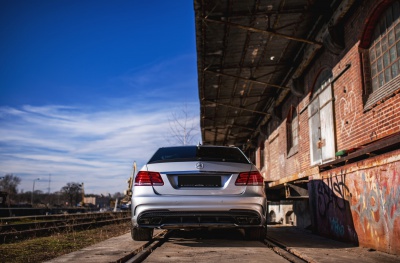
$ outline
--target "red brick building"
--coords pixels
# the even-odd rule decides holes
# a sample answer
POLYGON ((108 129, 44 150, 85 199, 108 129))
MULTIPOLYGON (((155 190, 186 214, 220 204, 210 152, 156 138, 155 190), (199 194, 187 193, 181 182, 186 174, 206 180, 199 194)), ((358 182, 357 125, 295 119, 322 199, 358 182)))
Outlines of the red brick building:
POLYGON ((361 1, 331 1, 328 7, 317 1, 266 1, 265 6, 259 0, 248 5, 247 18, 240 17, 238 3, 208 5, 201 1, 195 1, 199 71, 199 88, 200 92, 203 141, 214 144, 232 144, 243 147, 260 169, 265 178, 270 205, 269 209, 270 221, 312 228, 315 233, 394 254, 400 254, 400 0, 365 0, 361 1), (289 30, 299 12, 298 21, 316 20, 303 26, 303 30, 308 31, 300 35, 301 23, 289 30), (217 40, 210 45, 211 36, 222 35, 222 44, 219 48, 217 40), (263 11, 268 15, 267 24, 262 26, 259 17, 263 11), (223 56, 212 59, 207 57, 207 52, 220 52, 223 56), (307 4, 304 12, 298 11, 298 7, 307 4), (261 45, 257 46, 251 43, 257 38, 261 45), (233 53, 237 46, 242 47, 241 52, 233 53), (244 31, 243 36, 236 32, 233 28, 244 31), (324 14, 319 16, 312 16, 319 10, 324 14), (213 23, 221 27, 210 28, 213 23), (230 62, 237 54, 238 60, 230 62), (260 64, 267 59, 270 63, 260 64))

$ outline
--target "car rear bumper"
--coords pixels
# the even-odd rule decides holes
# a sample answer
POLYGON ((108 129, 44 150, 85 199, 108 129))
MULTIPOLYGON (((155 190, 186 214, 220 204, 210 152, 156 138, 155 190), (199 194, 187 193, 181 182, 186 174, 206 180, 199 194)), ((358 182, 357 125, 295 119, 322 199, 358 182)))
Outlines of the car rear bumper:
POLYGON ((253 227, 262 226, 264 221, 263 217, 258 212, 247 210, 234 210, 222 212, 210 211, 195 212, 195 211, 176 212, 159 210, 161 211, 154 210, 156 211, 149 211, 141 213, 137 218, 137 224, 139 227, 160 228, 170 229, 183 228, 199 228, 203 227, 208 228, 245 227, 253 227))
POLYGON ((132 227, 166 228, 164 229, 189 228, 199 228, 203 227, 208 228, 241 227, 251 227, 264 226, 266 221, 266 201, 264 197, 221 197, 218 201, 215 197, 201 197, 201 202, 198 197, 184 197, 182 201, 177 201, 176 197, 169 197, 163 196, 162 198, 152 197, 144 197, 134 198, 132 206, 132 227))

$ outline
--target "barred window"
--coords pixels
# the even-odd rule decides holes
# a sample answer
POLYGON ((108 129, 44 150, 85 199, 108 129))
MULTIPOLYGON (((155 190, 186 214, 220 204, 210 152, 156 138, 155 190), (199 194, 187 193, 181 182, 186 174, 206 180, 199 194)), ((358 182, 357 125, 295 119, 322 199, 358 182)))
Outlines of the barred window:
POLYGON ((400 0, 384 1, 380 3, 372 14, 365 27, 363 35, 360 43, 359 50, 361 54, 363 71, 363 80, 365 91, 363 95, 364 104, 364 110, 369 110, 376 105, 393 95, 400 87, 400 0))
POLYGON ((375 27, 370 48, 369 49, 369 55, 371 66, 372 92, 374 92, 399 75, 400 61, 400 16, 399 3, 398 1, 391 5, 381 17, 378 23, 375 27))

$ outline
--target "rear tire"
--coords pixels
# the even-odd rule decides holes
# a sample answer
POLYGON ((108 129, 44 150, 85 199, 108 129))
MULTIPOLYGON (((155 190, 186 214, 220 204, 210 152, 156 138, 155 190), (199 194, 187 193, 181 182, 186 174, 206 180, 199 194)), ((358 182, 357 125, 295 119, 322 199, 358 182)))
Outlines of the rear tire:
POLYGON ((153 235, 153 229, 151 228, 131 228, 131 235, 133 240, 136 241, 149 241, 152 239, 153 235))
POLYGON ((264 240, 266 236, 266 228, 264 227, 258 227, 256 228, 246 228, 245 231, 245 238, 248 240, 264 240))

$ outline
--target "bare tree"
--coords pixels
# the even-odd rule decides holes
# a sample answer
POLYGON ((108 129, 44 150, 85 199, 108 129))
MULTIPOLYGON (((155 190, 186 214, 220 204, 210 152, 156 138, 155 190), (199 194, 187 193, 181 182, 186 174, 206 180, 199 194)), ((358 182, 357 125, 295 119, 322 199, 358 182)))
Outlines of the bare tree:
POLYGON ((9 207, 10 205, 10 204, 15 202, 15 198, 18 192, 17 191, 17 186, 20 184, 21 180, 18 176, 14 176, 13 174, 7 174, 3 177, 0 177, 0 192, 6 193, 5 194, 8 205, 9 207), (8 194, 8 199, 7 197, 8 194))
POLYGON ((197 143, 193 141, 199 133, 199 126, 197 122, 197 118, 190 114, 188 110, 187 104, 185 104, 183 108, 178 112, 171 113, 171 119, 168 119, 170 128, 171 138, 167 138, 167 141, 172 144, 187 145, 193 143, 197 143))
POLYGON ((17 176, 12 175, 14 174, 7 174, 3 177, 1 177, 0 182, 0 191, 2 191, 6 192, 11 195, 13 195, 17 194, 17 187, 21 181, 21 179, 17 176))
POLYGON ((62 191, 67 198, 68 198, 69 202, 69 206, 74 206, 80 202, 82 198, 81 197, 82 189, 82 185, 79 183, 69 182, 69 183, 61 188, 61 193, 62 191))

